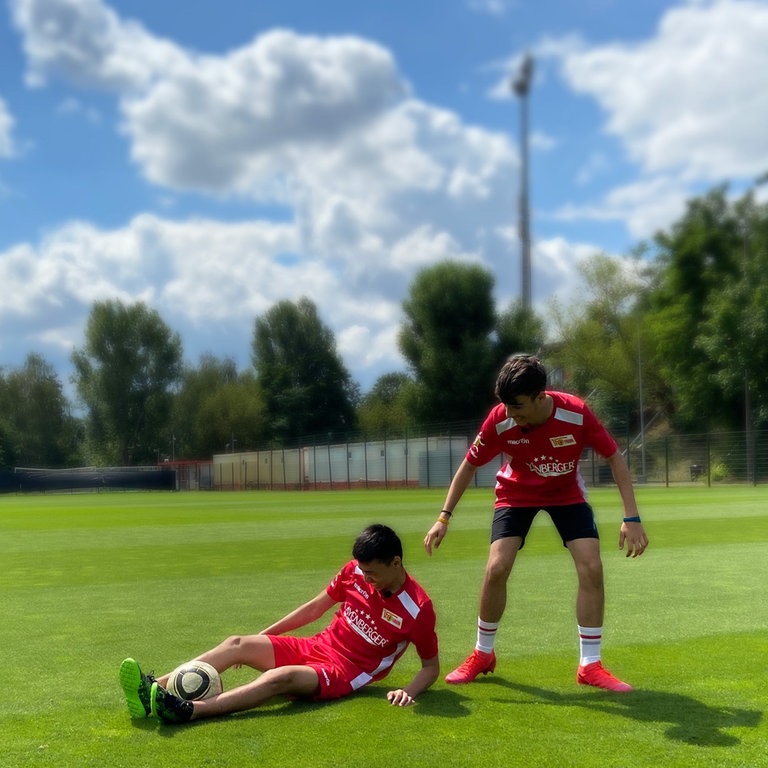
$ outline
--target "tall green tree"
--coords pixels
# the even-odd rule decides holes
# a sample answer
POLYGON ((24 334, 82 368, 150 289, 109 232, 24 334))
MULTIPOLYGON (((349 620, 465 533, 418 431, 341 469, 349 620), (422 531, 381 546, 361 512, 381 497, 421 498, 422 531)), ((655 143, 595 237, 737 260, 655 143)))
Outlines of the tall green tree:
POLYGON ((260 388, 252 371, 238 373, 235 361, 229 358, 219 359, 212 355, 204 354, 196 367, 189 366, 184 371, 180 388, 174 402, 173 430, 172 439, 176 458, 206 458, 226 450, 247 450, 258 446, 267 436, 265 407, 260 388))
POLYGON ((523 352, 534 354, 540 353, 546 343, 546 333, 544 321, 531 309, 524 306, 521 300, 514 300, 507 309, 499 314, 496 320, 496 333, 495 344, 497 352, 496 356, 498 367, 512 354, 523 352))
POLYGON ((725 286, 738 279, 741 267, 743 244, 742 227, 738 212, 727 198, 725 185, 689 202, 685 214, 666 231, 655 237, 657 270, 649 291, 643 313, 645 329, 654 342, 653 357, 649 362, 668 383, 668 410, 680 427, 701 429, 703 415, 710 426, 739 423, 742 407, 741 398, 723 390, 718 380, 719 363, 703 345, 697 342, 713 301, 725 286), (712 411, 716 402, 717 412, 712 411))
POLYGON ((53 468, 73 465, 79 463, 78 441, 78 422, 72 415, 59 378, 52 366, 39 355, 30 353, 21 367, 0 378, 0 465, 53 468))
POLYGON ((372 388, 363 398, 358 409, 358 426, 369 437, 379 437, 387 435, 405 434, 409 427, 414 426, 414 421, 408 412, 408 389, 414 384, 407 374, 400 372, 394 372, 379 376, 372 388))
POLYGON ((117 300, 94 303, 87 323, 84 347, 73 352, 72 359, 75 370, 74 380, 78 394, 87 411, 86 417, 88 445, 93 461, 104 464, 125 464, 156 462, 158 447, 167 437, 174 390, 180 379, 182 368, 182 347, 180 337, 165 324, 158 312, 141 303, 126 306, 117 300))
POLYGON ((314 303, 305 297, 296 302, 281 301, 255 321, 252 345, 252 359, 260 389, 263 394, 267 420, 272 438, 287 443, 304 437, 343 438, 355 428, 355 408, 359 396, 358 389, 337 352, 333 332, 321 321, 314 303))
POLYGON ((446 262, 419 271, 410 287, 409 295, 403 304, 405 319, 399 334, 399 348, 409 365, 414 381, 409 408, 420 424, 454 421, 476 420, 493 400, 493 386, 498 354, 493 342, 495 327, 495 307, 492 295, 494 280, 492 274, 481 266, 446 262))
POLYGON ((741 222, 741 242, 735 253, 740 268, 736 274, 724 280, 722 285, 710 297, 695 341, 696 349, 706 356, 713 368, 712 383, 720 389, 720 398, 710 403, 710 411, 717 413, 722 402, 731 403, 735 412, 732 421, 724 426, 743 427, 764 427, 768 425, 768 205, 758 205, 751 191, 733 205, 734 216, 741 222))
POLYGON ((635 259, 617 259, 598 252, 577 267, 580 277, 579 301, 565 307, 552 303, 554 325, 560 342, 552 348, 553 363, 564 371, 569 389, 589 398, 590 404, 613 429, 624 431, 639 422, 641 391, 654 392, 662 386, 652 370, 642 365, 652 341, 644 332, 640 304, 647 278, 647 268, 641 252, 637 252, 635 259))

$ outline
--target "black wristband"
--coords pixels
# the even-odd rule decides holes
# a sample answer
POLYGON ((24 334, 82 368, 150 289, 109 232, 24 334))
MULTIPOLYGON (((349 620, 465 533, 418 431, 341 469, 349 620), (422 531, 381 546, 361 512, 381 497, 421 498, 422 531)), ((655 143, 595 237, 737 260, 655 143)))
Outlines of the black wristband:
POLYGON ((634 516, 632 517, 624 517, 623 520, 624 523, 640 523, 642 519, 638 516, 634 516))
POLYGON ((440 514, 448 517, 452 517, 452 512, 451 512, 447 510, 443 509, 440 514))

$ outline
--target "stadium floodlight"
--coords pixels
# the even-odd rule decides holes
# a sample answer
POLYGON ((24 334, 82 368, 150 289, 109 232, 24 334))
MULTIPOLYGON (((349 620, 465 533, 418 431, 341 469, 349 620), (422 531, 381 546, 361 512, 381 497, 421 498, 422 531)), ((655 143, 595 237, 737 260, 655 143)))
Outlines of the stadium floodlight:
POLYGON ((521 105, 520 116, 520 179, 519 202, 519 234, 521 246, 522 300, 523 307, 528 311, 531 306, 531 259, 530 248, 528 154, 528 96, 530 91, 533 74, 533 59, 530 53, 526 53, 523 58, 519 72, 511 81, 511 89, 519 97, 521 105))

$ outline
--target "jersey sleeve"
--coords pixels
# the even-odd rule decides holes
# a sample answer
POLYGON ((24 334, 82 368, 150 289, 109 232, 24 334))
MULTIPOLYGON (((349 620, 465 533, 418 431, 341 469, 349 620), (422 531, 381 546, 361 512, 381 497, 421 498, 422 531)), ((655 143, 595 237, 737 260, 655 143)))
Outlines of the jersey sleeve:
POLYGON ((354 566, 354 561, 350 561, 339 571, 326 588, 326 592, 335 602, 344 602, 346 593, 346 583, 349 579, 354 566))
POLYGON ((615 440, 605 427, 589 407, 585 406, 584 411, 585 443, 590 446, 599 454, 604 458, 610 457, 618 450, 618 446, 615 440))
POLYGON ((498 433, 496 427, 495 411, 492 411, 487 417, 483 423, 478 434, 468 450, 466 456, 466 460, 474 466, 478 467, 488 463, 502 452, 502 446, 498 439, 498 433))
POLYGON ((435 627, 436 623, 436 619, 433 605, 431 601, 423 605, 418 617, 411 640, 413 643, 420 658, 424 660, 433 658, 438 652, 438 641, 435 627))

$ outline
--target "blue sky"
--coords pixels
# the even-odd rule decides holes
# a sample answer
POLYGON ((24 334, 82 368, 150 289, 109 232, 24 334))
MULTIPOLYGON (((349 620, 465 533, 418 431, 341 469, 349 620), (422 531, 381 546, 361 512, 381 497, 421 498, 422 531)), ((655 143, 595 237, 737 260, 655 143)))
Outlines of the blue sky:
POLYGON ((149 303, 182 338, 186 357, 192 364, 206 351, 249 365, 253 320, 281 299, 311 298, 334 333, 344 363, 365 392, 380 374, 404 368, 395 343, 405 297, 416 271, 444 259, 485 264, 496 276, 495 300, 502 309, 521 292, 517 226, 519 103, 508 90, 525 50, 536 58, 530 102, 533 300, 542 315, 553 297, 567 303, 579 295, 577 264, 598 251, 620 258, 682 214, 686 199, 726 180, 738 194, 768 169, 768 2, 752 0, 375 0, 260 0, 190 0, 184 4, 139 0, 4 0, 0 14, 0 368, 13 368, 33 350, 52 362, 66 382, 93 301, 109 298, 149 303))

